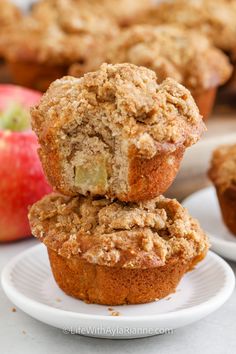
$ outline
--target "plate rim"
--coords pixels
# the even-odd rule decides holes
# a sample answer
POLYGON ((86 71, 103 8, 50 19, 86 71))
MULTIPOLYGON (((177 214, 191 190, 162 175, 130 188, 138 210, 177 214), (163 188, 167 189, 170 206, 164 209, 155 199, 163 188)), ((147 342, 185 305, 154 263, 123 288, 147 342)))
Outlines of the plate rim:
MULTIPOLYGON (((38 244, 40 245, 33 246, 14 257, 6 264, 1 273, 1 281, 2 287, 7 297, 17 306, 21 309, 12 299, 19 298, 21 302, 27 302, 27 307, 38 307, 38 311, 42 310, 45 314, 45 310, 49 315, 58 314, 62 316, 69 316, 70 318, 87 320, 92 319, 97 321, 114 322, 118 323, 123 322, 135 322, 139 321, 152 323, 158 321, 164 321, 174 319, 178 317, 192 316, 196 313, 202 312, 208 314, 214 311, 224 304, 229 299, 233 292, 235 287, 235 276, 233 271, 229 264, 218 255, 211 251, 208 251, 207 257, 215 258, 224 270, 225 272, 225 278, 224 285, 216 294, 206 301, 188 308, 169 312, 162 314, 139 316, 111 316, 91 314, 86 314, 79 312, 75 312, 54 307, 35 300, 28 297, 15 288, 11 282, 11 272, 19 261, 27 255, 37 251, 39 249, 43 250, 43 244, 38 244)), ((105 304, 100 306, 106 306, 105 304)), ((23 311, 27 313, 24 309, 23 311)))
MULTIPOLYGON (((209 186, 198 190, 194 192, 184 199, 181 203, 184 206, 182 207, 188 208, 188 205, 185 204, 187 204, 194 198, 195 198, 199 195, 203 194, 211 190, 215 192, 214 186, 209 186)), ((218 247, 223 246, 228 248, 231 247, 236 248, 236 243, 232 241, 229 241, 215 237, 213 233, 206 231, 206 232, 210 237, 212 242, 213 241, 218 247)), ((230 232, 229 229, 228 231, 230 232)), ((236 260, 236 257, 235 258, 236 260)))

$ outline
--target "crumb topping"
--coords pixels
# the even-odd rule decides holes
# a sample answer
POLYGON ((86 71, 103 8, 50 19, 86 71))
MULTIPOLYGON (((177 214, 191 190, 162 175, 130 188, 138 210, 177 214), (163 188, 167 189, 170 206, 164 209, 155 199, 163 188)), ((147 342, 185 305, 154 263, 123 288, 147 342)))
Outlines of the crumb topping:
POLYGON ((236 144, 232 145, 223 145, 216 149, 213 154, 210 168, 208 173, 210 178, 216 186, 218 186, 223 192, 227 188, 231 186, 236 187, 236 144))
POLYGON ((186 86, 193 91, 208 89, 223 83, 229 78, 232 70, 228 59, 222 52, 211 45, 207 38, 193 31, 191 31, 172 25, 152 26, 144 25, 134 26, 122 32, 117 38, 112 41, 111 46, 108 52, 108 62, 115 63, 129 62, 138 65, 142 65, 154 70, 157 74, 157 79, 160 83, 169 76, 186 86))
POLYGON ((196 29, 197 31, 206 35, 210 38, 217 47, 227 51, 235 50, 236 44, 236 24, 235 20, 236 14, 236 2, 233 0, 185 0, 170 0, 170 1, 159 4, 142 15, 137 21, 140 23, 159 24, 176 23, 187 29, 196 29))
MULTIPOLYGON (((138 153, 144 157, 150 158, 157 153, 167 149, 174 151, 179 145, 190 146, 198 141, 205 127, 196 105, 189 91, 172 79, 167 79, 159 85, 156 81, 156 76, 154 72, 146 68, 128 64, 121 64, 113 65, 103 64, 98 71, 86 74, 80 79, 67 76, 54 82, 43 97, 38 107, 32 109, 32 121, 33 127, 42 142, 51 130, 57 131, 61 134, 69 128, 76 127, 79 133, 79 127, 87 126, 87 135, 94 136, 94 131, 101 136, 106 143, 111 133, 110 140, 119 137, 125 142, 136 147, 138 153)), ((107 143, 112 146, 112 140, 107 143)))
POLYGON ((128 268, 144 268, 162 266, 169 258, 177 256, 186 261, 199 255, 207 250, 208 242, 197 221, 191 218, 186 210, 175 200, 168 199, 161 196, 144 203, 124 203, 117 201, 113 202, 107 199, 86 198, 82 196, 74 197, 67 197, 57 194, 51 194, 35 204, 30 210, 29 218, 33 235, 38 238, 48 247, 56 251, 60 255, 68 258, 79 255, 91 263, 109 266, 116 266, 128 268))

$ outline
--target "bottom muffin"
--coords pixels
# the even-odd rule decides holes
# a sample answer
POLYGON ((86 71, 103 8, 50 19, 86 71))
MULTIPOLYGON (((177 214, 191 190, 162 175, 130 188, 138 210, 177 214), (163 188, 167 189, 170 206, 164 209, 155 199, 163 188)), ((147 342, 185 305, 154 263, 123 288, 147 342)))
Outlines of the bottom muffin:
POLYGON ((232 233, 236 236, 236 144, 232 145, 225 145, 221 146, 214 151, 208 175, 215 187, 219 202, 223 219, 225 224, 232 233))
POLYGON ((174 292, 182 276, 204 257, 208 249, 208 240, 197 221, 191 218, 186 210, 175 200, 168 199, 161 196, 149 201, 137 204, 82 197, 67 197, 56 194, 51 194, 35 204, 30 210, 29 217, 33 235, 40 239, 47 247, 51 266, 54 277, 60 288, 67 294, 90 303, 109 305, 116 305, 145 303, 160 299, 174 292))

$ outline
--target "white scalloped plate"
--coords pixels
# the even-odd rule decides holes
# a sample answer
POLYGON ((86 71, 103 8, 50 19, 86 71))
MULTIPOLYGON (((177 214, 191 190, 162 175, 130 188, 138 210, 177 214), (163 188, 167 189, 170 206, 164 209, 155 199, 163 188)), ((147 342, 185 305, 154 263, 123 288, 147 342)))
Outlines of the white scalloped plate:
POLYGON ((9 262, 2 272, 2 285, 5 292, 11 301, 23 311, 40 321, 61 329, 66 333, 72 332, 93 337, 112 338, 133 338, 144 337, 169 332, 176 328, 188 325, 206 316, 220 307, 230 296, 234 288, 235 280, 233 272, 227 263, 218 256, 211 252, 193 271, 187 273, 179 285, 175 293, 159 301, 142 305, 135 305, 115 306, 112 310, 105 306, 88 304, 65 295, 57 286, 52 276, 46 250, 43 245, 38 245, 22 253, 9 262), (119 316, 111 316, 112 311, 119 311, 119 316))
POLYGON ((236 261, 236 237, 230 233, 230 232, 225 226, 221 216, 221 213, 214 187, 209 187, 198 191, 192 194, 182 202, 183 206, 187 208, 192 216, 196 217, 199 221, 202 227, 207 233, 211 242, 212 246, 212 250, 216 252, 223 257, 227 258, 231 260, 236 261))

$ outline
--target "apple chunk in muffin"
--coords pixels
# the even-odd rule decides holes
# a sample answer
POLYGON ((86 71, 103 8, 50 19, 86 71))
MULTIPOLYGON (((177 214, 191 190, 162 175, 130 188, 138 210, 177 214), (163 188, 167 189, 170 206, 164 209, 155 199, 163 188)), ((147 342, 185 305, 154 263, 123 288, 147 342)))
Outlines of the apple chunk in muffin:
POLYGON ((88 190, 95 194, 104 191, 103 193, 105 194, 107 187, 107 174, 106 161, 101 154, 101 156, 95 156, 93 160, 88 160, 87 163, 75 166, 75 186, 81 189, 85 194, 88 190))
POLYGON ((172 182, 178 171, 185 149, 198 141, 205 127, 196 105, 189 91, 172 79, 167 79, 158 85, 156 74, 149 69, 129 64, 121 64, 113 65, 103 64, 98 71, 86 74, 81 79, 68 76, 54 82, 43 97, 39 105, 32 110, 32 126, 39 138, 40 146, 40 154, 44 169, 50 182, 57 190, 66 195, 76 195, 80 193, 84 195, 105 195, 110 198, 117 198, 124 201, 139 201, 149 199, 163 193, 172 182))

